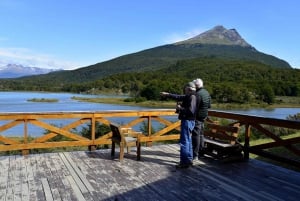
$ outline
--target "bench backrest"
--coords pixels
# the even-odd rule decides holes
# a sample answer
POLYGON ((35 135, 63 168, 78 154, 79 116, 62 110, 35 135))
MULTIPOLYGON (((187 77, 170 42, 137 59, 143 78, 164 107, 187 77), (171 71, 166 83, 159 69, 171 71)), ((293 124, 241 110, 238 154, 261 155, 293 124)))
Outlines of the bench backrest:
POLYGON ((237 143, 237 140, 240 128, 239 124, 229 125, 221 125, 209 123, 207 124, 206 125, 206 129, 207 128, 204 133, 205 137, 218 141, 219 141, 231 144, 233 145, 237 143))
POLYGON ((116 124, 112 123, 110 123, 110 127, 112 132, 112 138, 115 140, 122 141, 123 135, 121 135, 120 126, 116 124))

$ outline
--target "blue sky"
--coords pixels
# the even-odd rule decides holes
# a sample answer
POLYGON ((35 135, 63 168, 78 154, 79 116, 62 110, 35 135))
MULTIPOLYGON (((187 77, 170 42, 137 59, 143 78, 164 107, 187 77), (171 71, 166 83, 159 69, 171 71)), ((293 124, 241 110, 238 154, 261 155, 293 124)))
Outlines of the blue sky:
POLYGON ((222 25, 228 29, 235 28, 244 39, 259 51, 273 55, 287 61, 294 68, 300 68, 300 5, 299 0, 185 0, 64 0, 0 0, 0 67, 8 63, 12 63, 47 68, 75 69, 146 49, 175 42, 193 37, 218 25, 222 25))

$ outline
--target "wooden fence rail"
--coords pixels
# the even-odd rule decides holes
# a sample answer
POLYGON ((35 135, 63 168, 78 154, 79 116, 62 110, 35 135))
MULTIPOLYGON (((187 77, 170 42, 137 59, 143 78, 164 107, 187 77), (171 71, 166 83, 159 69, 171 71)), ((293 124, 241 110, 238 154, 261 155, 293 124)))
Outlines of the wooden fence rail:
POLYGON ((226 112, 214 111, 209 111, 209 116, 220 118, 231 119, 244 126, 245 130, 244 148, 244 154, 246 159, 249 158, 249 153, 251 153, 278 161, 286 163, 300 167, 300 136, 292 138, 286 139, 282 139, 282 137, 277 134, 267 127, 270 126, 274 128, 278 127, 282 128, 295 129, 299 134, 300 130, 300 122, 298 121, 287 120, 271 118, 260 117, 247 115, 238 114, 226 112), (259 130, 260 134, 272 140, 272 142, 264 143, 259 145, 255 145, 251 146, 250 142, 251 130, 254 129, 259 130), (287 152, 284 156, 272 153, 269 149, 281 147, 285 148, 287 152), (296 157, 289 157, 293 154, 296 157))
MULTIPOLYGON (((180 122, 177 118, 177 115, 173 109, 155 109, 157 110, 121 111, 108 111, 76 112, 18 113, 0 113, 0 151, 22 150, 22 154, 28 154, 30 149, 36 149, 60 147, 83 146, 87 146, 92 150, 98 145, 111 144, 111 132, 96 138, 96 123, 108 125, 112 122, 122 123, 125 126, 132 127, 136 129, 142 124, 146 125, 147 131, 142 139, 143 142, 148 142, 180 139, 178 134, 169 134, 175 130, 180 130, 180 122), (91 133, 90 138, 84 137, 74 130, 90 124, 91 133), (39 136, 32 136, 32 129, 39 128, 44 129, 39 136), (69 140, 56 141, 52 140, 57 136, 62 136, 69 140), (18 127, 13 134, 5 134, 9 131, 18 127), (60 121, 59 125, 51 123, 52 120, 60 121), (21 138, 15 139, 10 136, 18 136, 21 138), (155 126, 155 132, 151 129, 155 126)), ((275 133, 268 129, 266 126, 279 127, 300 130, 300 122, 296 121, 268 118, 211 110, 209 113, 210 118, 222 119, 226 119, 233 122, 237 122, 244 127, 243 131, 245 137, 243 146, 246 160, 250 153, 295 165, 300 167, 300 152, 299 147, 300 141, 300 137, 296 137, 288 139, 283 139, 275 133), (272 142, 251 146, 250 137, 252 128, 258 130, 261 134, 272 140, 272 142), (272 153, 267 150, 278 147, 283 147, 290 153, 282 157, 272 153), (295 154, 299 159, 290 159, 289 154, 295 154)))

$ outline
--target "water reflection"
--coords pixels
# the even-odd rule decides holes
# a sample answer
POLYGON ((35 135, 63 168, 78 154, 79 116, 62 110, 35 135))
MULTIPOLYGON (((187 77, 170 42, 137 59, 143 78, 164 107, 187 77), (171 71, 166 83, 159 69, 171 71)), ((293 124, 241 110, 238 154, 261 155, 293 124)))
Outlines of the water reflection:
MULTIPOLYGON (((74 111, 72 112, 85 111, 92 112, 96 111, 119 110, 141 110, 150 109, 145 107, 133 106, 129 106, 110 104, 93 103, 83 102, 77 101, 72 99, 73 96, 86 97, 110 97, 112 96, 96 95, 87 95, 67 93, 53 93, 31 92, 0 92, 0 113, 13 112, 55 112, 74 111), (50 103, 30 102, 26 101, 33 98, 41 98, 58 99, 58 102, 50 103)), ((273 109, 261 109, 239 110, 224 110, 222 111, 244 114, 266 117, 284 119, 290 115, 294 115, 300 112, 300 108, 277 108, 273 109)), ((21 125, 5 131, 5 133, 0 133, 0 135, 5 135, 16 136, 16 133, 22 133, 24 129, 24 125, 21 125)), ((34 136, 43 134, 44 130, 37 127, 29 124, 28 127, 29 135, 34 136)), ((51 124, 60 125, 64 125, 68 123, 75 121, 70 119, 70 122, 66 120, 59 120, 47 120, 51 124)), ((114 121, 121 123, 130 122, 130 119, 123 118, 119 118, 114 121)), ((0 121, 0 126, 9 122, 5 121, 0 121)), ((177 117, 171 117, 175 120, 177 117)), ((160 126, 154 123, 154 126, 160 126)))

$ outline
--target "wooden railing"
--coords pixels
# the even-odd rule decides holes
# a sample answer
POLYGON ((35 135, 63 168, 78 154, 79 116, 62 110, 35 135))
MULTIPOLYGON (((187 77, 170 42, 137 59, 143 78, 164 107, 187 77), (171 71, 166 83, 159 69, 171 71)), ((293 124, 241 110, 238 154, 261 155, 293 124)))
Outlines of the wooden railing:
POLYGON ((148 128, 148 132, 142 140, 145 142, 161 140, 179 139, 179 135, 163 135, 173 129, 179 129, 180 122, 175 117, 176 113, 172 110, 153 110, 151 111, 114 111, 80 112, 65 112, 31 113, 0 113, 0 151, 22 150, 23 154, 26 154, 31 149, 78 146, 89 146, 90 149, 94 149, 96 145, 107 144, 111 144, 111 132, 96 138, 96 122, 109 125, 111 121, 118 121, 128 127, 135 127, 143 122, 147 122, 146 127, 148 128), (84 137, 74 131, 75 128, 79 127, 90 125, 91 138, 84 137), (155 121, 168 127, 164 128, 156 133, 152 134, 151 128, 154 121, 155 121), (39 136, 32 137, 32 126, 44 129, 39 136), (69 140, 61 141, 53 141, 54 138, 59 135, 69 140), (5 133, 16 127, 20 128, 12 134, 6 136, 5 133), (174 116, 175 122, 168 120, 164 117, 170 117, 174 116), (56 125, 50 122, 54 120, 57 120, 56 125), (11 137, 12 136, 20 136, 16 139, 11 137), (118 120, 110 120, 116 118, 118 120))
MULTIPOLYGON (((98 145, 111 144, 111 132, 96 138, 96 122, 107 125, 111 122, 121 123, 126 126, 138 129, 141 124, 148 129, 141 141, 149 143, 155 141, 174 140, 179 139, 179 134, 170 134, 171 131, 180 130, 180 123, 174 110, 166 109, 158 109, 156 110, 122 111, 106 111, 84 112, 58 112, 36 113, 0 113, 0 151, 4 151, 21 150, 23 154, 28 154, 31 149, 78 146, 88 146, 92 151, 98 145), (90 124, 91 138, 84 137, 73 130, 78 129, 90 124), (39 136, 32 136, 31 130, 36 127, 40 128, 44 130, 39 136), (52 141, 57 136, 63 136, 69 140, 62 141, 52 141), (10 130, 18 127, 19 129, 12 134, 5 134, 10 130), (51 123, 52 120, 60 121, 59 126, 51 123), (10 136, 20 136, 16 140, 10 136), (155 126, 155 132, 151 129, 155 126)), ((294 121, 260 117, 211 110, 209 113, 209 118, 226 119, 233 123, 237 122, 244 127, 243 131, 245 137, 243 146, 245 158, 249 158, 250 153, 298 166, 300 166, 300 150, 295 145, 300 143, 300 137, 296 137, 288 139, 283 139, 268 129, 266 126, 279 127, 300 130, 300 121, 294 121), (272 142, 251 146, 250 139, 251 131, 253 128, 259 131, 263 135, 272 140, 272 142), (289 154, 294 154, 298 159, 291 159, 288 155, 282 156, 270 153, 268 149, 282 147, 286 149, 289 154)))
POLYGON ((213 111, 209 111, 209 116, 226 119, 234 120, 242 126, 244 126, 244 136, 245 136, 243 148, 244 148, 244 154, 246 159, 249 158, 249 153, 251 153, 278 161, 294 165, 300 167, 300 136, 288 139, 284 139, 276 133, 271 131, 267 126, 283 128, 294 129, 299 133, 300 131, 300 122, 298 121, 285 120, 281 119, 269 118, 238 114, 231 113, 227 112, 213 111), (271 139, 271 142, 251 146, 250 139, 251 132, 252 128, 258 130, 260 134, 269 139, 271 139), (287 152, 284 156, 280 156, 279 154, 275 154, 268 150, 279 147, 285 148, 287 152), (296 156, 293 158, 289 157, 292 154, 296 156), (296 144, 298 144, 298 149, 297 147, 296 144))

